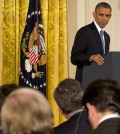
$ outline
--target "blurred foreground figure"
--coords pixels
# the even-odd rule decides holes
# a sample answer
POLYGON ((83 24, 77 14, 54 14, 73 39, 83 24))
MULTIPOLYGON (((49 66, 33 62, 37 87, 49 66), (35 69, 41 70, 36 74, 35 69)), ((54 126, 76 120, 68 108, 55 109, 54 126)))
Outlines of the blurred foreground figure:
POLYGON ((76 80, 69 78, 68 78, 59 83, 54 93, 54 97, 58 105, 59 109, 62 115, 63 114, 67 119, 67 121, 54 128, 54 134, 83 134, 90 129, 91 129, 91 127, 89 123, 87 118, 87 114, 82 104, 83 90, 81 87, 80 83, 76 80))
POLYGON ((13 83, 14 84, 4 84, 0 86, 0 134, 4 133, 2 132, 1 121, 1 109, 3 105, 5 100, 8 96, 10 93, 19 88, 19 86, 13 83))
POLYGON ((97 80, 92 82, 87 88, 83 97, 83 103, 86 108, 87 108, 88 112, 89 119, 91 123, 94 130, 93 130, 87 134, 120 134, 120 133, 118 133, 119 124, 120 120, 120 88, 117 82, 113 80, 107 79, 99 79, 97 80))
POLYGON ((33 134, 51 134, 52 132, 52 111, 50 106, 46 98, 39 92, 35 90, 27 88, 22 88, 18 90, 11 93, 6 100, 2 108, 1 113, 2 126, 4 134, 28 134, 26 133, 33 134))

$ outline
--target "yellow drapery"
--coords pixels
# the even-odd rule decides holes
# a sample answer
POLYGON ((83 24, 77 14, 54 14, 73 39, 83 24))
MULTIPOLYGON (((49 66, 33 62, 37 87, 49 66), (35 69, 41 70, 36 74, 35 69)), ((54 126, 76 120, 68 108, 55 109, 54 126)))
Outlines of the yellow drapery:
MULTIPOLYGON (((47 55, 47 96, 49 101, 52 106, 54 115, 54 124, 55 126, 64 121, 65 119, 59 113, 58 108, 54 100, 53 95, 54 90, 58 83, 62 80, 68 77, 68 65, 67 38, 67 34, 66 13, 66 1, 68 0, 40 0, 41 4, 43 25, 44 25, 45 36, 47 55)), ((1 63, 0 71, 1 75, 0 76, 0 84, 9 83, 18 83, 19 77, 20 52, 20 44, 21 38, 25 24, 26 16, 27 13, 29 0, 1 0, 0 3, 0 65, 1 63)))
POLYGON ((1 32, 0 41, 0 60, 1 64, 0 71, 0 84, 9 83, 16 83, 18 82, 19 68, 19 1, 17 0, 1 0, 0 3, 0 34, 1 32))
POLYGON ((48 35, 46 35, 47 43, 47 80, 48 88, 47 86, 48 92, 48 99, 52 105, 54 114, 55 124, 56 125, 65 120, 64 119, 60 114, 59 116, 58 108, 53 98, 53 92, 55 88, 59 82, 60 81, 65 78, 68 77, 68 72, 67 47, 67 34, 66 15, 66 0, 42 0, 42 11, 44 19, 43 19, 45 23, 44 25, 46 29, 45 28, 46 32, 44 32, 48 35))

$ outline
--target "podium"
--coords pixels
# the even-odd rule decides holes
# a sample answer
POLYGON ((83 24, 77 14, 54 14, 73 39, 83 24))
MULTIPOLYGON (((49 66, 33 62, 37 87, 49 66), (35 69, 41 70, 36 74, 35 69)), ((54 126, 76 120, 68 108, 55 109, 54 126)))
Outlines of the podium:
POLYGON ((120 52, 109 52, 108 54, 104 56, 105 62, 103 65, 98 65, 98 64, 94 62, 90 65, 89 66, 85 66, 83 67, 83 71, 82 86, 84 90, 88 85, 88 84, 97 79, 102 78, 110 78, 116 80, 120 85, 120 52))

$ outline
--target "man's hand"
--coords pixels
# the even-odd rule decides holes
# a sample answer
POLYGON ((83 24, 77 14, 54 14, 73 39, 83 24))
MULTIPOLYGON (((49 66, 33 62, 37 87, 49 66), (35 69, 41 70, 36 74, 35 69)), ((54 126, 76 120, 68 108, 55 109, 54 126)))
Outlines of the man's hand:
POLYGON ((96 55, 91 55, 89 60, 91 61, 95 61, 98 65, 102 65, 104 62, 104 58, 99 54, 94 54, 96 55))

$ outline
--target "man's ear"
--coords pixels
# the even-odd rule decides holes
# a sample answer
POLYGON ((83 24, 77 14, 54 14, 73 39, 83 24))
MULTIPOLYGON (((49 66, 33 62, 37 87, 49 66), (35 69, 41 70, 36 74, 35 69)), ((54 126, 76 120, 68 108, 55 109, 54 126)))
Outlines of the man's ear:
POLYGON ((96 12, 93 12, 93 16, 95 19, 96 15, 96 12))
POLYGON ((95 107, 89 103, 87 103, 86 106, 88 110, 89 116, 91 119, 93 117, 96 111, 95 107))
POLYGON ((96 129, 98 125, 99 121, 99 113, 95 107, 96 106, 89 104, 91 103, 87 103, 86 106, 88 110, 88 117, 93 129, 96 129))

